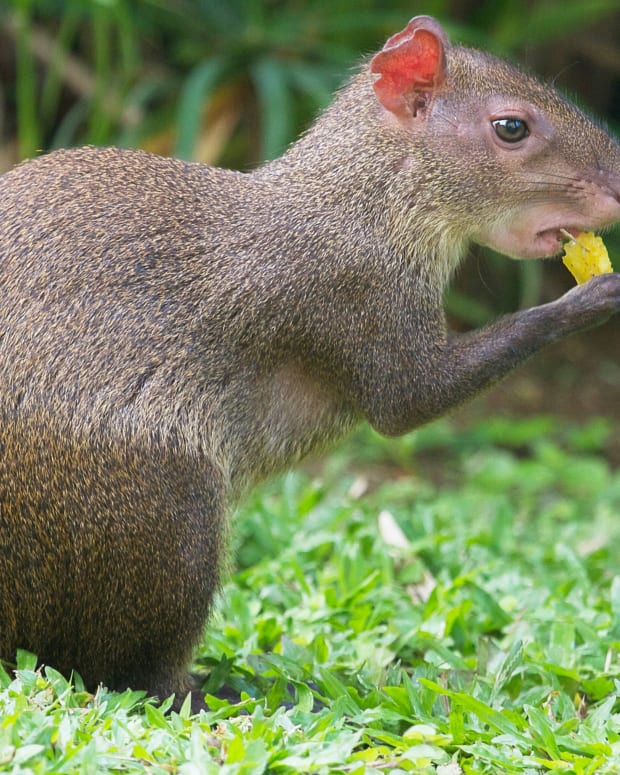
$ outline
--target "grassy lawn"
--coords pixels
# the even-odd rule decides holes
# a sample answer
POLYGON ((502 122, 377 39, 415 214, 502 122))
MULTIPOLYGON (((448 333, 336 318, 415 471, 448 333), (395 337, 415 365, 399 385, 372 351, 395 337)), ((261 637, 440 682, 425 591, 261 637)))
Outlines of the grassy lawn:
POLYGON ((620 771, 620 662, 620 577, 617 573, 620 538, 620 474, 609 469, 603 453, 608 428, 601 422, 571 428, 548 417, 516 422, 493 419, 458 432, 450 422, 441 422, 401 440, 383 441, 366 430, 326 459, 254 491, 235 519, 231 573, 194 667, 206 675, 211 711, 192 718, 186 708, 179 715, 148 703, 137 693, 89 695, 48 668, 38 673, 29 654, 21 654, 18 673, 0 673, 0 771, 19 773, 126 772, 177 773, 439 773, 615 773, 620 771))

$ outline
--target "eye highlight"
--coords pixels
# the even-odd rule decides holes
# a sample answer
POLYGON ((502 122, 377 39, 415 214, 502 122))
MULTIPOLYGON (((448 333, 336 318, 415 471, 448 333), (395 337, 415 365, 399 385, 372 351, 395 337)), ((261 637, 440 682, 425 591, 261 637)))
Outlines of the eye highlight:
POLYGON ((514 117, 497 119, 492 121, 493 128, 498 138, 507 143, 516 143, 524 139, 530 134, 529 129, 525 121, 514 117))

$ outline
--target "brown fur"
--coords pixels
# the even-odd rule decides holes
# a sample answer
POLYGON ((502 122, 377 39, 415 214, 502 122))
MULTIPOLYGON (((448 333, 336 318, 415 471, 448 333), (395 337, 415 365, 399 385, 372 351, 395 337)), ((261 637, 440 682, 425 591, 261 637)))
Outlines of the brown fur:
POLYGON ((218 586, 227 510, 248 486, 342 436, 363 419, 384 433, 402 433, 454 407, 556 338, 603 321, 620 307, 620 277, 598 278, 552 304, 523 312, 461 338, 447 335, 441 297, 455 266, 486 227, 530 206, 532 200, 582 207, 588 219, 603 163, 607 181, 620 173, 620 152, 608 135, 551 89, 488 56, 456 47, 447 49, 447 80, 433 96, 434 106, 425 121, 396 121, 376 100, 366 65, 307 134, 281 158, 247 175, 130 151, 89 148, 55 153, 21 165, 0 180, 0 657, 10 660, 21 646, 63 670, 77 669, 93 687, 99 680, 116 689, 129 685, 163 696, 186 689, 184 672, 218 586), (479 107, 500 91, 536 105, 557 130, 538 155, 513 170, 499 165, 470 126, 479 107))

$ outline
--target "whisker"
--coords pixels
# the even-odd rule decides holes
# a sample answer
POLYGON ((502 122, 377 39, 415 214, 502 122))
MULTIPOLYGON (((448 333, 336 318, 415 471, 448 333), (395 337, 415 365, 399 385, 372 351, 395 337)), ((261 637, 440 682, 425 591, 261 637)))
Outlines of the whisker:
POLYGON ((556 87, 558 79, 570 69, 580 63, 577 61, 572 61, 563 66, 553 78, 549 82, 552 87, 556 87))
POLYGON ((521 198, 533 200, 540 202, 548 201, 551 202, 567 202, 574 203, 584 198, 580 193, 556 187, 541 187, 537 188, 527 186, 520 192, 521 198))
POLYGON ((550 186, 544 183, 537 183, 528 181, 527 185, 523 189, 529 193, 536 192, 536 193, 552 195, 563 197, 566 199, 575 199, 573 200, 583 199, 583 193, 580 191, 574 191, 569 188, 562 188, 562 186, 550 186))
POLYGON ((543 186, 559 191, 564 190, 578 196, 583 195, 583 186, 575 184, 581 183, 581 179, 553 173, 540 175, 539 173, 536 180, 532 180, 524 174, 519 177, 526 186, 534 185, 543 186))
POLYGON ((559 180, 563 180, 571 182, 581 182, 582 178, 559 173, 548 172, 544 173, 547 178, 554 178, 559 180))
POLYGON ((447 116, 443 114, 438 113, 436 117, 444 121, 450 126, 455 128, 458 127, 458 120, 452 120, 447 116))
POLYGON ((562 185, 555 183, 550 183, 546 181, 538 180, 531 181, 527 180, 527 185, 544 187, 549 190, 559 191, 560 192, 564 191, 569 192, 575 192, 575 189, 562 185))

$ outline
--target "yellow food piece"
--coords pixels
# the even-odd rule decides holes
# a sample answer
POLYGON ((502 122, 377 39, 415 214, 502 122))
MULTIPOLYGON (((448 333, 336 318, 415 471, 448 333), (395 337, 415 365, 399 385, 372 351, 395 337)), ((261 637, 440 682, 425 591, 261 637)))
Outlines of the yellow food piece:
POLYGON ((567 231, 566 235, 570 237, 570 241, 564 246, 564 253, 563 262, 574 277, 578 284, 583 284, 596 275, 609 273, 613 271, 606 247, 603 242, 602 238, 591 232, 581 232, 577 238, 570 236, 567 231))

